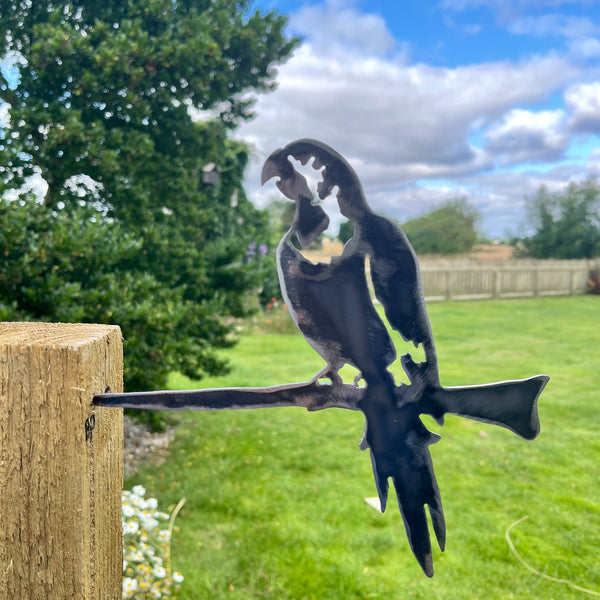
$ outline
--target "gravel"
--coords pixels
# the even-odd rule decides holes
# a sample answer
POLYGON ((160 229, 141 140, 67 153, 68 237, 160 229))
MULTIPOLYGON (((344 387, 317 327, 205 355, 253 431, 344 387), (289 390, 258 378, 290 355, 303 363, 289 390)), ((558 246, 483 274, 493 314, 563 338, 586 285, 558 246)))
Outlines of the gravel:
POLYGON ((173 439, 174 435, 174 428, 169 428, 165 432, 157 433, 152 433, 148 426, 139 423, 125 414, 124 419, 124 476, 128 477, 136 473, 143 462, 158 465, 162 463, 166 458, 168 454, 169 446, 173 439))

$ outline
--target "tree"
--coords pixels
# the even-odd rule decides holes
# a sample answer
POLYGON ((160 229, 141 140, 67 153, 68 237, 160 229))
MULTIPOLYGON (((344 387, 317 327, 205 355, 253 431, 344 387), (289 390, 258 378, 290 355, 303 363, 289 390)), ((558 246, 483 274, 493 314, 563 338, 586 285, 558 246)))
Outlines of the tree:
POLYGON ((354 222, 345 220, 341 223, 339 229, 338 235, 338 239, 344 244, 351 239, 354 234, 354 222))
POLYGON ((124 324, 128 358, 126 369, 128 381, 152 382, 152 374, 145 371, 158 361, 157 370, 170 365, 169 349, 173 331, 185 314, 176 290, 170 290, 149 273, 128 270, 124 266, 128 260, 133 260, 143 247, 142 241, 128 233, 118 224, 99 218, 97 209, 87 206, 72 206, 59 211, 50 211, 34 199, 12 200, 0 199, 0 270, 0 320, 30 320, 114 323, 115 319, 124 324))
POLYGON ((551 193, 542 185, 535 196, 526 199, 526 228, 533 232, 529 235, 515 236, 513 242, 520 255, 538 258, 552 258, 567 259, 590 258, 600 255, 600 190, 595 182, 587 181, 580 184, 571 183, 564 192, 551 193))
POLYGON ((273 13, 249 12, 246 0, 78 0, 38 1, 2 0, 0 12, 0 56, 17 67, 17 77, 0 71, 0 99, 9 105, 7 130, 0 134, 0 224, 6 231, 0 250, 7 257, 0 271, 0 310, 4 318, 96 321, 121 324, 125 337, 126 388, 130 390, 164 387, 169 371, 178 370, 194 378, 226 368, 213 350, 233 343, 227 317, 247 314, 249 293, 259 289, 265 268, 263 257, 270 239, 268 216, 248 202, 241 184, 248 155, 245 145, 228 139, 230 129, 251 114, 250 91, 266 91, 273 86, 273 65, 287 58, 297 42, 284 36, 285 19, 273 13), (22 185, 37 171, 48 186, 40 204, 22 185), (193 121, 193 111, 204 118, 193 121))
POLYGON ((478 239, 477 226, 480 216, 477 210, 469 204, 464 197, 446 202, 426 214, 407 221, 402 227, 407 235, 413 247, 418 254, 455 254, 469 252, 478 239))

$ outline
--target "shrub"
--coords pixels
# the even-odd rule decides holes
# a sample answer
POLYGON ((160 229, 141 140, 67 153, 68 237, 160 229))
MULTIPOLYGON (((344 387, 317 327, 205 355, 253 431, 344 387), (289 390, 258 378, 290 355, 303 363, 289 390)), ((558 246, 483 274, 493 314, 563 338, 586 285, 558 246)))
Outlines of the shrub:
POLYGON ((242 326, 242 332, 245 329, 246 333, 292 334, 297 333, 297 328, 288 311, 286 304, 280 299, 272 296, 266 304, 265 309, 244 322, 245 328, 242 326))
POLYGON ((124 555, 123 566, 123 598, 139 600, 162 598, 174 598, 174 594, 179 588, 183 577, 178 571, 172 572, 170 565, 170 542, 173 521, 177 511, 176 509, 171 516, 158 510, 158 504, 155 498, 145 498, 146 489, 139 485, 133 487, 131 491, 126 490, 122 491, 122 514, 124 555), (161 521, 168 526, 161 528, 161 521))
POLYGON ((589 273, 588 282, 588 289, 589 293, 596 294, 600 294, 600 267, 596 268, 592 268, 589 273))

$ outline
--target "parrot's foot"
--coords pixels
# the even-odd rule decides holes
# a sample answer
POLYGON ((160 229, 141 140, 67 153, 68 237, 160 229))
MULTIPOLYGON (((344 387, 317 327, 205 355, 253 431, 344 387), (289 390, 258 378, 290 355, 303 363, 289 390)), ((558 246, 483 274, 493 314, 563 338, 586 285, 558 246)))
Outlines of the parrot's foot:
POLYGON ((363 387, 359 385, 361 381, 364 381, 362 373, 359 372, 353 379, 353 385, 356 387, 363 387))
POLYGON ((343 380, 339 373, 334 369, 328 365, 327 365, 312 378, 311 382, 315 382, 321 385, 343 385, 343 380), (329 379, 331 383, 330 384, 322 381, 329 379))

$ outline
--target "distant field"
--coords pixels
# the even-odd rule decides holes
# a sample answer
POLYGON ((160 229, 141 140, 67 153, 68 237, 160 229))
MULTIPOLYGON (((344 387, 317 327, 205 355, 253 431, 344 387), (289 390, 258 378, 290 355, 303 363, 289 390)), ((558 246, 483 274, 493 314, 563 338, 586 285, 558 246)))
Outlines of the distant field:
MULTIPOLYGON (((466 255, 461 255, 457 257, 461 259, 468 258, 480 261, 506 261, 510 259, 513 252, 513 247, 506 245, 477 245, 474 250, 466 255)), ((323 261, 327 261, 333 255, 338 255, 342 253, 343 246, 339 240, 332 240, 325 238, 323 242, 323 249, 304 251, 304 254, 314 262, 323 261)), ((422 260, 431 260, 436 257, 426 256, 418 257, 422 260)), ((453 257, 442 257, 447 260, 453 257)))
MULTIPOLYGON (((434 551, 435 577, 431 581, 422 574, 408 547, 400 515, 391 497, 386 515, 379 514, 363 500, 376 494, 368 454, 357 449, 364 422, 360 413, 332 409, 315 413, 293 408, 177 413, 178 431, 166 464, 147 467, 125 484, 142 483, 166 508, 187 497, 173 542, 172 563, 186 577, 178 600, 221 599, 316 599, 531 600, 589 598, 566 584, 534 576, 512 555, 505 537, 506 530, 524 516, 529 517, 512 528, 511 539, 524 560, 548 576, 600 593, 600 368, 600 297, 596 296, 436 303, 429 307, 444 385, 474 384, 548 373, 552 379, 540 398, 541 435, 530 443, 503 429, 451 416, 442 428, 427 419, 427 426, 443 435, 441 441, 431 448, 447 520, 448 540, 446 553, 434 551)), ((195 383, 178 376, 171 378, 173 387, 257 386, 307 380, 322 366, 322 361, 299 335, 256 334, 242 337, 238 346, 230 351, 232 374, 195 383)), ((409 349, 396 337, 400 353, 409 349)))
POLYGON ((478 245, 468 256, 476 260, 485 261, 489 260, 496 261, 506 261, 511 258, 514 250, 512 246, 502 244, 496 245, 491 245, 478 245))

